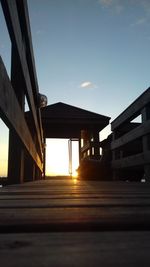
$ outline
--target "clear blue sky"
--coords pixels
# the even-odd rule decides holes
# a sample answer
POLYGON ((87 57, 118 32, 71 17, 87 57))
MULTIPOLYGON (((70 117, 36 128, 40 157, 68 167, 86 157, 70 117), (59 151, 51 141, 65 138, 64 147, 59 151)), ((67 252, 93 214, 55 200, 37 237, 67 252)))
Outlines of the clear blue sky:
POLYGON ((149 86, 150 76, 150 49, 150 0, 98 0, 29 0, 29 8, 34 49, 38 76, 40 90, 48 96, 49 104, 61 101, 109 116, 113 119, 132 101, 149 86), (82 83, 89 82, 86 84, 82 83))
MULTIPOLYGON (((28 4, 36 65, 40 92, 47 95, 49 104, 61 101, 73 105, 108 116, 114 119, 137 97, 150 85, 150 6, 150 0, 46 0, 28 0, 28 4)), ((4 22, 3 16, 0 9, 0 29, 1 33, 0 42, 0 52, 9 72, 10 58, 10 43, 4 22)))
MULTIPOLYGON (((149 86, 150 74, 149 75, 150 63, 150 1, 148 0, 54 0, 28 0, 28 4, 36 65, 40 91, 47 95, 49 104, 61 101, 109 116, 113 119, 130 103, 149 86)), ((10 51, 8 37, 5 33, 3 23, 0 23, 1 27, 0 48, 0 53, 8 66, 10 62, 10 51)))

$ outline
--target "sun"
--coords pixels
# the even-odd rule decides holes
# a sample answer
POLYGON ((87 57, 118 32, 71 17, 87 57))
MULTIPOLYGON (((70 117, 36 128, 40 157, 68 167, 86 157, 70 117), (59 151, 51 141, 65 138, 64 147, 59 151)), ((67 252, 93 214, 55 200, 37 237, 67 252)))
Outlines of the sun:
POLYGON ((74 170, 72 174, 73 178, 77 178, 78 177, 78 173, 77 170, 74 170))

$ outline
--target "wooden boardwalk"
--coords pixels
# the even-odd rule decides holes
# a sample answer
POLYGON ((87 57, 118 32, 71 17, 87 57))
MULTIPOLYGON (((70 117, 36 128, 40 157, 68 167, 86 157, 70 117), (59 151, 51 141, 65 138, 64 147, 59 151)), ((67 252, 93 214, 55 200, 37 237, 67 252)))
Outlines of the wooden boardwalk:
POLYGON ((13 185, 1 188, 0 193, 0 257, 2 266, 102 266, 142 266, 149 266, 150 262, 150 191, 150 183, 142 183, 112 182, 84 181, 75 181, 69 178, 43 180, 27 183, 20 185, 13 185))

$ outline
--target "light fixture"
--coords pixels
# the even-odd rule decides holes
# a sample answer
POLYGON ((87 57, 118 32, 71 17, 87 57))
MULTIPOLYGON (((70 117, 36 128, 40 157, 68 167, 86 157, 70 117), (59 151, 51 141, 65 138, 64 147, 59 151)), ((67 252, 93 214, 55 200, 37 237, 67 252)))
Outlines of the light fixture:
POLYGON ((43 107, 47 106, 47 101, 48 103, 47 98, 48 97, 44 95, 39 93, 38 96, 38 106, 39 108, 43 108, 43 107))

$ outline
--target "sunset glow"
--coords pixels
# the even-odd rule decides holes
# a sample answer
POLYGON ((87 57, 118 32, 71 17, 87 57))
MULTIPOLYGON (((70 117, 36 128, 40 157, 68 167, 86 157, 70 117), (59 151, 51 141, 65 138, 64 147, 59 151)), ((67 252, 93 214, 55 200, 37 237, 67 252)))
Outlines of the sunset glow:
MULTIPOLYGON (((68 143, 68 139, 47 139, 46 142, 46 175, 49 176, 55 175, 53 176, 62 175, 69 175, 69 162, 68 143)), ((72 147, 72 173, 76 175, 77 177, 76 170, 77 169, 79 164, 78 151, 78 142, 73 142, 72 147)))
POLYGON ((77 178, 78 177, 78 173, 77 170, 75 170, 72 175, 74 177, 72 178, 77 178))
POLYGON ((9 134, 8 129, 1 119, 0 120, 0 177, 5 177, 7 176, 8 162, 8 132, 9 134))
POLYGON ((74 185, 76 185, 78 181, 77 178, 73 177, 73 180, 72 178, 74 185))

